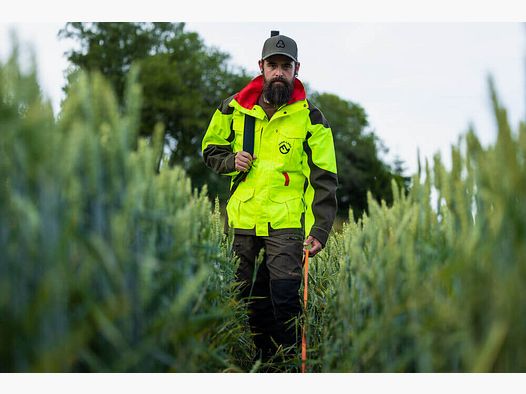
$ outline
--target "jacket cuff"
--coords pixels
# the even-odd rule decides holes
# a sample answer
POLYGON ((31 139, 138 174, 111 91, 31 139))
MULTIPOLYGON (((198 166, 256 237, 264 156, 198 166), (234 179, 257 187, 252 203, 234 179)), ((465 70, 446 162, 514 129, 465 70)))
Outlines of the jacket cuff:
POLYGON ((313 226, 310 231, 309 235, 317 239, 322 245, 324 248, 327 241, 329 234, 326 230, 319 227, 313 226))
POLYGON ((224 160, 224 166, 225 170, 224 173, 231 173, 236 171, 235 168, 235 153, 230 153, 224 160))

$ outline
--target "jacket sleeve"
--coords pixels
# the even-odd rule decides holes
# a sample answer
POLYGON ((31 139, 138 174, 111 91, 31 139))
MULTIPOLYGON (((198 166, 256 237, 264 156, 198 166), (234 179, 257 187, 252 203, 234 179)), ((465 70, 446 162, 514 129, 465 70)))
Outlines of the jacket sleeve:
POLYGON ((235 134, 232 128, 232 118, 233 108, 228 105, 234 96, 232 96, 222 102, 220 106, 215 110, 202 142, 202 151, 205 164, 218 174, 227 175, 233 175, 237 173, 235 170, 235 154, 232 148, 232 144, 235 134))
POLYGON ((337 205, 336 192, 338 183, 335 152, 331 128, 321 111, 309 102, 310 116, 310 122, 304 146, 303 163, 303 172, 307 179, 305 194, 306 211, 305 220, 305 228, 306 234, 313 236, 325 246, 337 212, 337 205))

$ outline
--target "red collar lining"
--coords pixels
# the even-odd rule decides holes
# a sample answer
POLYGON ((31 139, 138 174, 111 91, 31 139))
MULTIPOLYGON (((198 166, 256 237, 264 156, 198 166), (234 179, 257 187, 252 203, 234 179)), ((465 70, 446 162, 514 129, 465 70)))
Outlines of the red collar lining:
MULTIPOLYGON (((239 92, 233 98, 243 107, 247 109, 252 109, 257 102, 263 90, 264 80, 262 75, 256 77, 239 92)), ((304 100, 306 96, 305 88, 299 79, 295 78, 294 81, 294 88, 292 96, 288 103, 291 104, 297 101, 304 100)))

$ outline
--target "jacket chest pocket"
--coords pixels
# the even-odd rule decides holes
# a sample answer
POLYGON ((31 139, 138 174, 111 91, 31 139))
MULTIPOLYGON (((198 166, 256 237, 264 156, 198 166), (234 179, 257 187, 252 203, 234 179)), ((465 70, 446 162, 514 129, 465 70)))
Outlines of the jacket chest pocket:
POLYGON ((244 129, 244 116, 241 114, 235 112, 232 119, 231 130, 235 133, 234 146, 234 152, 241 151, 243 147, 244 129))
MULTIPOLYGON (((231 130, 235 133, 234 146, 234 150, 235 152, 244 150, 245 128, 246 116, 235 111, 232 119, 231 130)), ((257 153, 260 138, 259 133, 263 126, 262 125, 260 120, 256 118, 254 121, 252 134, 253 146, 253 153, 257 153)), ((250 131, 250 125, 249 128, 250 131)))
POLYGON ((275 130, 276 137, 273 149, 275 158, 277 158, 277 162, 282 164, 282 169, 285 171, 301 170, 301 164, 303 149, 303 143, 305 139, 305 130, 300 128, 286 127, 282 127, 275 130))

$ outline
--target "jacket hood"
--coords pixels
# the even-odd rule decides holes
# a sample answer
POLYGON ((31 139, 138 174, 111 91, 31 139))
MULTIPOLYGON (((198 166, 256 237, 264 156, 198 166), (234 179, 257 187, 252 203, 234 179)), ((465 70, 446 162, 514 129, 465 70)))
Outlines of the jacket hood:
MULTIPOLYGON (((262 92, 264 84, 264 79, 262 75, 256 77, 239 92, 233 98, 243 107, 247 109, 252 109, 257 102, 262 92)), ((294 78, 294 87, 291 99, 287 103, 291 104, 297 101, 304 100, 306 99, 306 94, 304 86, 298 78, 294 78)))

